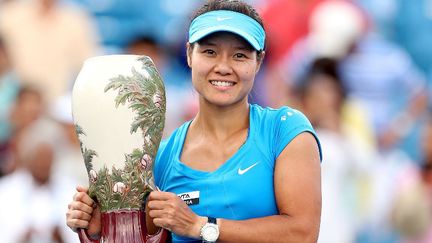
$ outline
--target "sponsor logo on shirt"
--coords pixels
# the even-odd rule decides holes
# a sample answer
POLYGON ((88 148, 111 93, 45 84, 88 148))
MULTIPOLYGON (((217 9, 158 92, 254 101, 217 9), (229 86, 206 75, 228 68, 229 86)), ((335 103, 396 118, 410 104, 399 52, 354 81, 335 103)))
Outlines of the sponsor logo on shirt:
POLYGON ((195 205, 199 204, 199 196, 200 192, 198 191, 194 191, 190 192, 179 194, 178 195, 187 205, 192 206, 190 205, 195 205))

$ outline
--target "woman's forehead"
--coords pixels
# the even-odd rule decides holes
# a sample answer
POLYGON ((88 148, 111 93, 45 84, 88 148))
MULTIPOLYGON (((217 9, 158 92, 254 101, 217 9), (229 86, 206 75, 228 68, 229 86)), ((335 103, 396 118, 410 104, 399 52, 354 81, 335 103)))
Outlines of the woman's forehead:
POLYGON ((245 40, 240 36, 236 34, 229 32, 215 32, 205 37, 199 41, 198 41, 200 45, 216 45, 222 43, 227 43, 235 46, 239 48, 250 50, 254 50, 252 46, 245 40))

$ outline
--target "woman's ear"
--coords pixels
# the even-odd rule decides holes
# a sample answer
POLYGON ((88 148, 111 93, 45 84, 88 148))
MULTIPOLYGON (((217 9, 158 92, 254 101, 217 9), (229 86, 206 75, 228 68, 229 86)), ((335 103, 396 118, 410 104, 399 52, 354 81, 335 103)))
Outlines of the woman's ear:
POLYGON ((187 42, 186 45, 187 63, 190 68, 191 68, 191 67, 192 61, 191 63, 192 50, 193 48, 189 42, 187 42))

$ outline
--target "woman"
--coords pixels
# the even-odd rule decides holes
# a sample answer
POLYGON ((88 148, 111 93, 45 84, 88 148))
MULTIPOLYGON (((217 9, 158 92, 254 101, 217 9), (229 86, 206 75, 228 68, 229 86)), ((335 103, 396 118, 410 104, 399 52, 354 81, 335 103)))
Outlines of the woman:
MULTIPOLYGON (((155 183, 162 190, 152 192, 147 199, 147 222, 150 233, 154 233, 161 227, 172 231, 173 242, 309 242, 316 242, 318 236, 321 205, 320 170, 320 154, 318 141, 308 120, 299 111, 286 107, 277 110, 249 104, 248 97, 264 57, 265 34, 261 19, 252 7, 240 1, 212 0, 199 9, 190 26, 187 47, 187 62, 192 71, 192 82, 199 95, 199 111, 195 118, 179 127, 159 148, 154 170, 155 183)), ((89 234, 97 234, 100 230, 100 217, 97 209, 93 210, 93 201, 86 193, 86 189, 79 187, 67 215, 67 223, 72 228, 87 228, 89 234)))

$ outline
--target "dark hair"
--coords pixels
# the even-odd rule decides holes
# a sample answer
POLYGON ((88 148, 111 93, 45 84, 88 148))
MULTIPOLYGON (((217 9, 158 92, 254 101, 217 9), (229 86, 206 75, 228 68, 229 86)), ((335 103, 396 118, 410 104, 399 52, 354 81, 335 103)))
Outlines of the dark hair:
POLYGON ((208 0, 207 3, 206 3, 195 12, 192 18, 192 20, 199 16, 203 14, 211 11, 222 10, 227 10, 236 12, 241 13, 250 17, 257 21, 263 28, 264 30, 264 25, 262 20, 260 16, 256 10, 250 5, 242 1, 238 0, 208 0))
POLYGON ((323 75, 331 78, 336 85, 339 93, 342 99, 345 99, 346 95, 346 90, 343 83, 338 70, 339 64, 335 59, 329 58, 316 58, 310 65, 307 72, 302 81, 299 89, 301 96, 304 96, 307 88, 312 81, 315 76, 323 75))
POLYGON ((154 37, 150 35, 146 35, 142 34, 144 35, 138 35, 133 38, 130 39, 127 44, 128 47, 140 44, 146 44, 154 46, 159 46, 159 44, 155 37, 154 37))
POLYGON ((311 64, 309 71, 309 75, 320 74, 324 74, 329 76, 337 80, 341 79, 339 74, 338 67, 338 63, 335 59, 329 58, 316 58, 311 64))
POLYGON ((432 163, 425 162, 420 165, 422 166, 420 166, 422 171, 427 172, 432 171, 432 163))
MULTIPOLYGON (((262 26, 265 32, 264 25, 262 19, 256 10, 249 4, 239 0, 208 0, 205 4, 195 11, 191 18, 191 22, 199 16, 208 12, 219 10, 225 10, 237 12, 246 15, 250 17, 256 21, 262 26)), ((257 53, 259 54, 262 52, 260 51, 257 53)))

